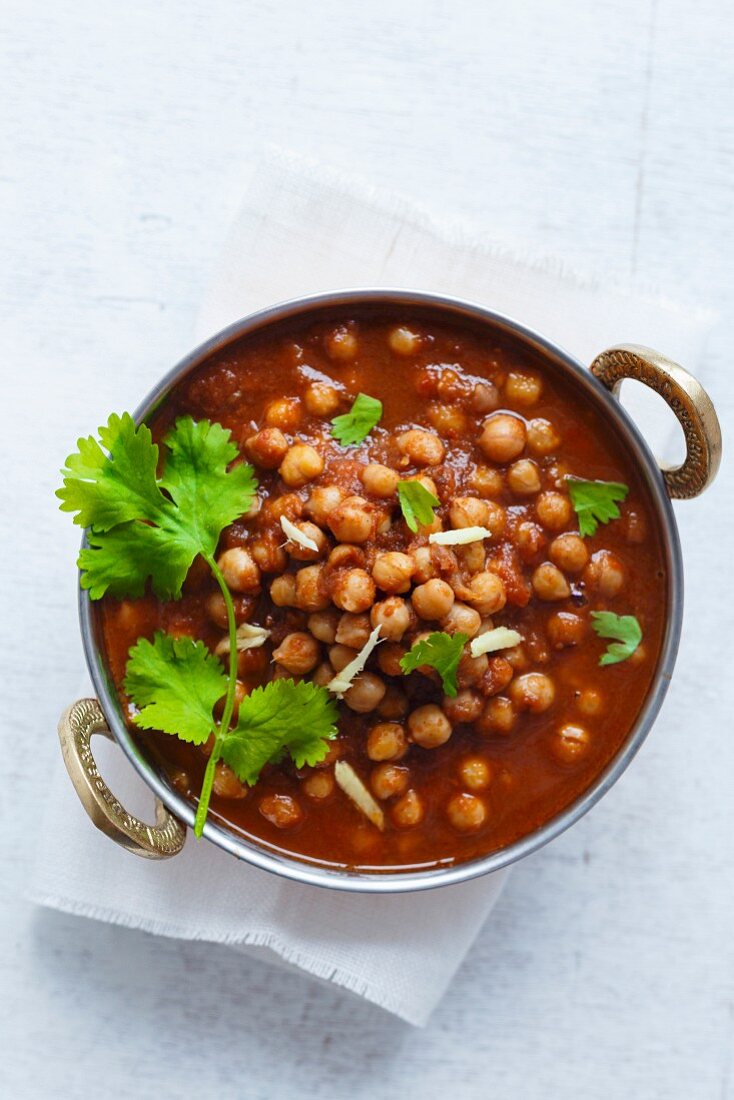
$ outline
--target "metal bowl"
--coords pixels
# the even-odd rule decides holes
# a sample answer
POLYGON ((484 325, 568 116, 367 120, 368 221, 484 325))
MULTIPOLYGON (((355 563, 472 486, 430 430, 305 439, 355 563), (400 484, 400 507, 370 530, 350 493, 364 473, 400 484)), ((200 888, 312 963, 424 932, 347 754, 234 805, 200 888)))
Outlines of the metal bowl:
MULTIPOLYGON (((624 344, 601 353, 588 369, 565 351, 521 323, 479 305, 447 297, 404 290, 362 289, 340 291, 286 302, 258 312, 226 328, 183 359, 161 380, 136 411, 137 421, 150 415, 180 380, 221 349, 240 338, 286 320, 315 321, 321 314, 346 316, 352 310, 388 311, 418 309, 440 320, 488 327, 488 332, 506 334, 560 371, 583 396, 602 409, 635 460, 654 507, 666 558, 668 615, 657 670, 645 703, 627 737, 606 768, 580 797, 541 827, 499 851, 466 862, 423 870, 364 872, 336 868, 287 854, 266 844, 249 840, 210 820, 204 828, 204 838, 252 865, 304 884, 356 892, 381 893, 415 891, 458 883, 506 867, 548 843, 585 814, 619 778, 642 744, 657 715, 671 679, 679 643, 683 603, 683 578, 679 538, 670 498, 696 496, 713 480, 720 460, 721 435, 714 407, 698 382, 682 368, 649 349, 624 344), (615 397, 623 378, 637 378, 661 394, 678 417, 686 436, 687 456, 681 467, 662 471, 635 424, 615 397)), ((81 800, 96 825, 128 850, 149 858, 164 858, 180 852, 185 838, 185 824, 193 826, 195 811, 191 804, 179 795, 146 757, 128 728, 106 663, 98 620, 87 592, 80 588, 80 615, 83 644, 97 699, 77 701, 62 715, 59 730, 65 762, 81 800), (89 742, 94 732, 113 737, 156 797, 156 825, 147 825, 125 811, 106 786, 95 765, 89 742)))

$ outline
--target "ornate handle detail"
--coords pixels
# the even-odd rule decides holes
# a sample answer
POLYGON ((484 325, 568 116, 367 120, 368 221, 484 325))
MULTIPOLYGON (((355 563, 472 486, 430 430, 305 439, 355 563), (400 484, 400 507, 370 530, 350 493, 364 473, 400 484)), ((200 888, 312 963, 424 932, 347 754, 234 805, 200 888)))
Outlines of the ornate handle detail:
POLYGON ((97 734, 113 739, 100 706, 95 698, 80 699, 70 706, 61 717, 58 730, 65 765, 79 798, 92 821, 99 829, 133 854, 152 859, 168 858, 181 852, 185 839, 185 826, 169 812, 159 798, 155 800, 156 826, 148 825, 127 812, 111 792, 98 771, 92 752, 90 742, 92 735, 97 734))
POLYGON ((591 365, 591 372, 616 396, 623 380, 627 377, 642 382, 661 395, 676 416, 684 431, 687 453, 683 465, 673 468, 663 468, 663 476, 668 495, 674 499, 685 499, 697 496, 712 482, 718 470, 721 458, 722 440, 718 418, 710 398, 698 381, 683 368, 652 349, 635 345, 622 345, 608 349, 600 354, 591 365))

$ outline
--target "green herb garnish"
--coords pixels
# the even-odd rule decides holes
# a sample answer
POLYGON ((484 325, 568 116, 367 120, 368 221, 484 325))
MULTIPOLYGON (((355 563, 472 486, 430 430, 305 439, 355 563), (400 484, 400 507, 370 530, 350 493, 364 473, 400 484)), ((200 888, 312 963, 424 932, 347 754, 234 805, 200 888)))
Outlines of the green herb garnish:
POLYGON ((428 665, 436 670, 441 677, 444 693, 453 699, 457 694, 457 675, 458 665, 468 638, 466 634, 460 632, 453 635, 439 631, 430 633, 429 637, 415 643, 407 654, 401 658, 400 665, 405 675, 423 666, 428 665))
POLYGON ((579 519, 579 532, 583 537, 595 534, 599 523, 607 523, 620 517, 620 512, 616 502, 624 501, 629 491, 628 486, 622 483, 599 481, 590 481, 574 478, 567 478, 570 498, 579 519))
POLYGON ((343 446, 360 444, 369 434, 379 421, 382 415, 383 409, 381 401, 363 393, 359 393, 356 398, 349 413, 335 417, 331 422, 332 426, 331 433, 343 446))
POLYGON ((403 516, 407 525, 412 532, 416 533, 419 525, 426 526, 433 522, 435 509, 440 506, 440 501, 418 481, 400 481, 398 485, 398 497, 403 516))
POLYGON ((222 756, 243 782, 253 785, 266 763, 289 751, 298 767, 322 760, 336 731, 336 705, 324 687, 282 679, 257 689, 241 702, 236 722, 232 728, 237 672, 237 627, 232 597, 214 557, 222 530, 249 510, 257 485, 251 465, 231 465, 240 454, 228 431, 217 423, 181 418, 164 440, 166 451, 162 474, 158 474, 160 452, 147 425, 136 426, 130 414, 112 415, 99 432, 99 440, 89 437, 78 441, 78 451, 67 459, 62 488, 57 491, 62 510, 74 513, 74 522, 88 528, 87 545, 80 553, 81 584, 95 601, 108 593, 118 597, 140 597, 148 582, 159 599, 178 599, 193 559, 200 555, 207 563, 222 594, 227 611, 229 646, 228 671, 201 641, 157 632, 152 641, 140 639, 129 653, 124 688, 138 711, 133 719, 142 729, 155 728, 195 744, 204 744, 214 734, 214 744, 206 768, 195 821, 195 835, 201 836, 207 814, 217 760, 222 756), (224 699, 221 722, 214 720, 214 705, 224 699))
POLYGON ((601 612, 591 612, 592 626, 597 635, 605 639, 614 639, 600 659, 598 663, 602 666, 614 664, 628 659, 637 649, 642 639, 642 630, 636 617, 631 615, 619 616, 612 612, 605 611, 601 612))

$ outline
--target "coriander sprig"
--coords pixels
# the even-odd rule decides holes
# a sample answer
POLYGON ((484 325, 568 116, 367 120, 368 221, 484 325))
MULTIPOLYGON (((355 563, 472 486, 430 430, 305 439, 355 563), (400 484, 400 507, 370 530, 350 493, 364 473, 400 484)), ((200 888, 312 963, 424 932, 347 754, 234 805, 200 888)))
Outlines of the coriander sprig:
POLYGON ((124 688, 137 710, 132 720, 143 729, 155 728, 195 744, 204 744, 214 735, 197 808, 194 831, 200 837, 207 817, 217 762, 222 757, 243 782, 253 785, 267 763, 288 750, 298 767, 319 762, 328 751, 328 741, 336 735, 336 704, 322 686, 283 679, 256 689, 242 701, 233 727, 237 669, 237 628, 233 600, 214 555, 223 529, 249 510, 257 485, 252 466, 235 462, 239 453, 228 431, 219 424, 183 417, 164 439, 165 461, 159 475, 160 452, 148 427, 127 415, 111 415, 98 436, 79 440, 77 452, 68 457, 58 493, 62 510, 74 513, 74 522, 87 528, 87 545, 80 553, 81 584, 94 600, 106 595, 140 597, 148 584, 161 599, 178 599, 191 564, 198 555, 206 561, 225 601, 230 651, 227 671, 201 641, 157 632, 152 641, 140 638, 128 655, 124 688), (214 719, 214 707, 224 698, 221 721, 214 719))

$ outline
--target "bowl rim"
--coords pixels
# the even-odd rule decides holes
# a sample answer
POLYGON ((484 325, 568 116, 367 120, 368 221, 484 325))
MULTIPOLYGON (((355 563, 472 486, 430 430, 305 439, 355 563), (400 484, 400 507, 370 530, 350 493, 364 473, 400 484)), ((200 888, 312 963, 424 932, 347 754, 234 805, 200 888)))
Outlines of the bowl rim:
MULTIPOLYGON (((248 838, 209 819, 202 835, 220 848, 255 867, 301 884, 358 893, 406 893, 452 885, 500 870, 540 849, 575 823, 597 803, 625 771, 647 737, 667 693, 678 650, 683 614, 683 577, 680 541, 671 503, 666 492, 661 470, 642 434, 625 409, 576 357, 520 321, 478 303, 456 297, 417 290, 372 287, 343 289, 288 299, 258 310, 229 325, 193 349, 163 375, 134 412, 136 423, 151 414, 183 376, 233 341, 277 322, 350 306, 413 307, 483 324, 517 339, 566 372, 596 404, 606 408, 625 444, 630 446, 658 514, 666 564, 668 613, 656 672, 644 704, 624 742, 600 774, 580 796, 542 826, 505 847, 475 859, 409 871, 379 870, 361 871, 305 859, 248 838)), ((192 827, 196 808, 170 786, 147 759, 126 725, 112 679, 106 666, 92 599, 79 584, 79 615, 85 658, 98 699, 117 743, 141 778, 171 812, 192 827)))

